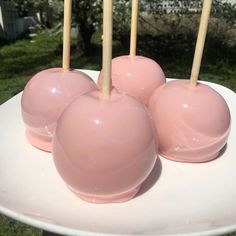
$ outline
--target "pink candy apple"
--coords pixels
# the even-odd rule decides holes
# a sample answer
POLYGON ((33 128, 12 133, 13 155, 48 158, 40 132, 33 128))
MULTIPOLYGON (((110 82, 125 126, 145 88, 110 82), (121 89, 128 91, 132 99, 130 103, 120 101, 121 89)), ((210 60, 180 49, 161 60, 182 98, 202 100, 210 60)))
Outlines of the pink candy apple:
POLYGON ((90 78, 90 77, 83 73, 75 70, 65 71, 61 68, 51 68, 37 73, 27 84, 24 90, 21 101, 22 115, 27 129, 26 134, 29 141, 33 146, 46 151, 51 151, 52 136, 55 130, 56 123, 58 118, 66 107, 78 96, 87 92, 97 89, 96 85, 90 78))
POLYGON ((53 154, 54 160, 57 170, 68 186, 77 196, 87 201, 99 203, 114 202, 120 202, 125 201, 133 197, 138 191, 140 186, 150 173, 155 163, 156 159, 154 135, 154 129, 149 115, 144 105, 137 100, 129 96, 113 90, 109 101, 101 98, 101 93, 97 91, 88 93, 77 98, 73 103, 68 106, 59 119, 53 142, 53 154))
MULTIPOLYGON (((118 90, 126 92, 128 94, 137 98, 145 104, 147 104, 150 97, 156 88, 160 86, 166 82, 165 76, 160 66, 153 60, 146 57, 140 56, 120 56, 112 60, 112 82, 113 86, 117 88, 118 90)), ((99 84, 101 84, 102 74, 99 78, 99 84)))
POLYGON ((222 96, 210 87, 199 82, 196 87, 191 85, 188 80, 175 80, 165 84, 155 91, 150 100, 149 109, 155 123, 158 139, 160 154, 169 159, 177 161, 188 162, 203 162, 211 160, 217 157, 220 151, 224 146, 226 144, 230 129, 230 111, 225 101, 222 96))

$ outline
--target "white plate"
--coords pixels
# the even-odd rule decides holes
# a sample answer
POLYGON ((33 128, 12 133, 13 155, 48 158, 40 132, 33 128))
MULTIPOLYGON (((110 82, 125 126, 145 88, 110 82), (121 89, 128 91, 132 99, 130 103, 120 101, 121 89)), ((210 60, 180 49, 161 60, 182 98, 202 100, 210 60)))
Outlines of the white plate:
MULTIPOLYGON (((207 83, 223 95, 230 107, 232 118, 232 127, 227 147, 222 156, 214 161, 202 164, 191 164, 177 163, 160 158, 161 169, 157 167, 143 187, 140 194, 132 200, 125 203, 100 205, 87 203, 79 199, 69 191, 56 171, 50 154, 43 152, 32 147, 27 141, 24 133, 25 129, 21 118, 20 103, 21 93, 14 97, 0 107, 0 212, 25 223, 45 230, 68 235, 104 235, 108 234, 141 235, 214 235, 236 231, 236 94, 223 86, 211 83, 207 83)), ((98 72, 92 71, 85 71, 96 80, 98 72)))

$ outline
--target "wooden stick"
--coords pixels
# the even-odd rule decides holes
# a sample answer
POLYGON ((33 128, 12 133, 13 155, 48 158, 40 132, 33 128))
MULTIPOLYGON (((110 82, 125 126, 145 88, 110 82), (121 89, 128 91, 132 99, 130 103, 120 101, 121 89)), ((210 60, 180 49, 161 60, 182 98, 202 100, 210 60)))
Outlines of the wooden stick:
POLYGON ((102 94, 104 99, 109 99, 110 95, 111 85, 111 70, 112 50, 112 18, 112 9, 113 3, 112 5, 112 0, 103 0, 103 66, 102 64, 103 70, 103 75, 102 90, 102 94))
POLYGON ((131 23, 131 27, 130 44, 130 56, 136 56, 137 40, 137 35, 138 19, 138 4, 139 4, 138 0, 133 0, 132 3, 132 12, 131 23))
POLYGON ((190 81, 191 85, 196 86, 199 75, 200 68, 203 52, 205 41, 207 30, 210 13, 211 10, 212 0, 204 0, 201 17, 200 23, 197 40, 196 44, 194 57, 191 74, 190 81))
POLYGON ((63 57, 62 66, 64 70, 69 70, 70 68, 70 45, 71 27, 71 20, 72 4, 72 0, 64 0, 64 21, 63 38, 63 57))

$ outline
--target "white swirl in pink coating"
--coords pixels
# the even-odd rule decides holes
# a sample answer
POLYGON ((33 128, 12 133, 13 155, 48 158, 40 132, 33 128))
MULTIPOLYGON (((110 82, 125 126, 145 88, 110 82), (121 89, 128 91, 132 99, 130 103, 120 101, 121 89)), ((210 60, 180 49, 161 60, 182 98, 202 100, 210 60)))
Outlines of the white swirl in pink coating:
POLYGON ((69 105, 77 96, 93 90, 97 90, 97 86, 88 75, 76 70, 70 70, 66 71, 61 68, 52 68, 50 69, 44 70, 36 74, 27 84, 23 92, 21 103, 22 116, 27 129, 26 134, 29 141, 33 146, 46 151, 51 151, 51 143, 57 120, 67 105, 69 105))
POLYGON ((158 137, 159 149, 160 154, 169 159, 177 161, 188 162, 203 162, 211 160, 217 157, 220 151, 226 143, 230 130, 230 111, 223 97, 213 89, 205 84, 199 83, 195 86, 191 86, 188 80, 175 80, 165 84, 155 91, 150 100, 149 109, 155 124, 158 137))

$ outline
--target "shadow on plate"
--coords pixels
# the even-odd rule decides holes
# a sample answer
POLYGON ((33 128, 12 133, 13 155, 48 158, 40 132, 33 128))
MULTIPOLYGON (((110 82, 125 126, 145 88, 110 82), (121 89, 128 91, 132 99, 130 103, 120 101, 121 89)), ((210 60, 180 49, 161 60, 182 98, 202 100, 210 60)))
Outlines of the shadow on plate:
POLYGON ((227 148, 227 142, 221 150, 220 150, 218 155, 217 158, 219 158, 226 152, 227 148))
POLYGON ((161 174, 162 168, 162 166, 161 161, 159 157, 157 157, 157 159, 152 171, 146 180, 145 180, 136 196, 134 197, 138 197, 146 192, 155 185, 155 184, 159 178, 161 174))
POLYGON ((42 236, 64 236, 62 235, 61 235, 49 232, 45 231, 43 231, 42 236))
POLYGON ((205 164, 213 162, 216 160, 217 160, 223 156, 227 149, 227 142, 219 152, 217 156, 218 157, 216 157, 213 159, 203 162, 195 163, 191 163, 194 164, 202 164, 207 163, 205 164))

